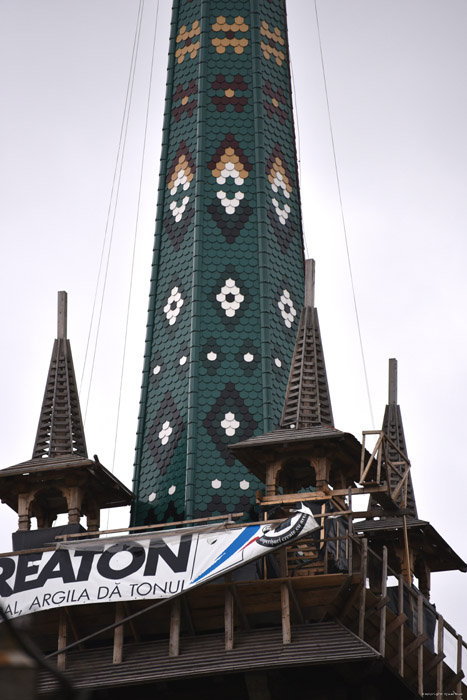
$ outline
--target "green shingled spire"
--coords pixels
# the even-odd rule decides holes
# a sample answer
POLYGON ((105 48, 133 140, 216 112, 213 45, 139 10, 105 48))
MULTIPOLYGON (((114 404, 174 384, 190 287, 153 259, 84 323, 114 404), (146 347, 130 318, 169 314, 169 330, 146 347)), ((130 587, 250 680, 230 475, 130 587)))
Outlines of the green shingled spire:
POLYGON ((279 425, 298 323, 297 314, 303 303, 303 251, 284 0, 174 0, 152 277, 134 483, 137 501, 133 514, 133 524, 249 510, 259 483, 229 452, 228 445, 271 430, 279 425))

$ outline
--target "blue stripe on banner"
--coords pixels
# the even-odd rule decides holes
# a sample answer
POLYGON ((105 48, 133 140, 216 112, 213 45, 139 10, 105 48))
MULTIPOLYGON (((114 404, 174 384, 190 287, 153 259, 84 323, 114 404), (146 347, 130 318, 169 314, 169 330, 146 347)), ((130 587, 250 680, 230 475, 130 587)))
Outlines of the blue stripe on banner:
POLYGON ((220 554, 212 565, 191 582, 192 584, 196 583, 201 579, 209 574, 230 558, 234 554, 241 549, 244 544, 257 533, 261 526, 255 526, 247 526, 229 546, 220 554))

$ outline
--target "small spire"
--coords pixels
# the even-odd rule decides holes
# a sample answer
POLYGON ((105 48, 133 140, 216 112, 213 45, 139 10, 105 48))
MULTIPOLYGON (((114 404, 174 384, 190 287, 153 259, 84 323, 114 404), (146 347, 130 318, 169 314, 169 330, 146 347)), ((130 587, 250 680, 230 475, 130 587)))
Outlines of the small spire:
POLYGON ((394 359, 389 359, 389 371, 388 394, 388 405, 397 405, 397 360, 393 358, 394 359))
POLYGON ((58 293, 58 307, 57 330, 57 339, 67 339, 67 294, 64 290, 58 293))
POLYGON ((58 305, 57 338, 54 343, 35 443, 33 453, 33 458, 54 457, 64 455, 79 455, 87 458, 87 452, 77 386, 74 370, 70 343, 67 337, 67 293, 62 291, 58 293, 58 305))
POLYGON ((315 262, 312 259, 305 261, 305 304, 301 313, 284 405, 281 421, 281 427, 294 427, 298 429, 316 426, 329 426, 334 427, 332 410, 317 311, 314 306, 315 262))
POLYGON ((315 278, 315 262, 313 259, 305 260, 305 300, 304 307, 314 307, 315 278))
MULTIPOLYGON (((397 403, 397 360, 393 358, 389 360, 389 381, 388 404, 386 407, 382 425, 382 429, 386 434, 398 448, 408 459, 408 455, 403 426, 400 407, 397 403)), ((407 483, 407 508, 412 516, 417 517, 417 511, 414 491, 412 481, 411 475, 409 472, 407 483)), ((397 451, 389 445, 388 450, 388 458, 395 462, 400 461, 400 456, 397 451)), ((395 488, 397 481, 397 475, 393 474, 393 482, 390 487, 395 488)))

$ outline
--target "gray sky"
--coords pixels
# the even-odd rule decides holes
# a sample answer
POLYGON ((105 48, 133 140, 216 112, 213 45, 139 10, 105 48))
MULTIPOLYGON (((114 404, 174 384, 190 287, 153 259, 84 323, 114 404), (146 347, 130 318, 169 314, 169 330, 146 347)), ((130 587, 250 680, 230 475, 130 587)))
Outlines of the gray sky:
MULTIPOLYGON (((465 400, 467 390, 466 347, 467 175, 466 0, 318 0, 324 59, 344 213, 375 424, 371 424, 351 288, 327 113, 313 3, 309 0, 289 0, 289 32, 298 119, 303 214, 308 253, 317 260, 317 300, 336 425, 360 438, 362 430, 380 426, 387 397, 387 358, 399 360, 399 395, 420 517, 429 519, 460 556, 467 558, 462 496, 467 490, 466 459, 463 447, 465 400)), ((138 7, 137 0, 2 0, 0 7, 0 203, 1 249, 0 312, 3 328, 1 382, 2 468, 26 460, 31 455, 56 326, 56 292, 65 288, 69 295, 69 330, 77 375, 81 381, 120 132, 138 7)), ((135 228, 156 0, 146 0, 144 17, 94 370, 90 382, 96 332, 94 321, 81 395, 89 450, 130 487, 144 343, 171 2, 161 0, 136 245, 135 268, 118 431, 116 425, 131 264, 135 228)), ((466 578, 465 574, 433 574, 433 600, 451 624, 467 637, 466 578)), ((10 550, 10 531, 17 526, 13 512, 0 505, 0 550, 10 550)), ((127 524, 127 515, 114 514, 109 525, 127 524)))

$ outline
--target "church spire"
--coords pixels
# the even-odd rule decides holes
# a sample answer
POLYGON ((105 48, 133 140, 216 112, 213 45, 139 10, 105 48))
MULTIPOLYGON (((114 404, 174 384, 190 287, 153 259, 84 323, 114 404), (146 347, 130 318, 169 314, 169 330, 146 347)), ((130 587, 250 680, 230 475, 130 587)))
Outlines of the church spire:
MULTIPOLYGON (((389 359, 388 403, 385 410, 382 427, 383 431, 404 455, 408 460, 408 455, 405 438, 400 407, 397 402, 397 359, 389 359)), ((409 470, 407 485, 407 502, 406 507, 410 515, 417 517, 417 511, 413 486, 410 472, 409 470)), ((387 457, 392 462, 400 462, 400 456, 396 450, 388 442, 387 449, 387 457)), ((393 491, 399 478, 392 470, 391 477, 395 483, 391 483, 391 491, 393 491)))
POLYGON ((67 293, 63 291, 58 293, 58 310, 57 337, 54 344, 33 452, 33 459, 72 455, 87 457, 87 452, 76 381, 74 370, 70 343, 67 337, 67 293))
POLYGON ((321 338, 317 311, 314 304, 315 260, 307 260, 305 270, 305 304, 301 313, 293 357, 281 421, 281 427, 307 428, 315 426, 334 426, 329 388, 327 380, 323 348, 321 338))
POLYGON ((133 524, 249 510, 260 484, 230 452, 230 443, 273 430, 279 423, 303 297, 303 243, 288 50, 285 0, 238 0, 226 4, 201 0, 174 0, 173 9, 151 288, 135 463, 133 524))

